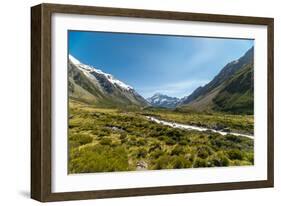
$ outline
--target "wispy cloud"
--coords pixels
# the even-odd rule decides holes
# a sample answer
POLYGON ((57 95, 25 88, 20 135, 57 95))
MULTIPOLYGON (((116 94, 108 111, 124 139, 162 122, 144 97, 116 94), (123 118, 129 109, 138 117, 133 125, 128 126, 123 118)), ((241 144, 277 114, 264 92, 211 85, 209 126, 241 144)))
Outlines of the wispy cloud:
MULTIPOLYGON (((213 65, 209 63, 216 58, 220 54, 227 51, 224 51, 224 45, 226 41, 226 40, 221 39, 207 38, 201 38, 196 40, 196 45, 194 45, 194 52, 190 55, 185 58, 189 60, 185 62, 185 68, 189 68, 189 73, 190 71, 195 72, 200 68, 200 70, 208 70, 210 66, 212 67, 213 65)), ((190 45, 185 45, 186 48, 190 45)))
POLYGON ((211 80, 203 79, 197 80, 191 79, 193 80, 188 80, 177 82, 165 84, 158 85, 156 86, 146 87, 136 88, 137 92, 138 92, 143 96, 147 98, 155 94, 156 93, 160 93, 165 94, 170 96, 175 97, 181 98, 188 95, 196 89, 197 87, 202 86, 209 82, 211 80))

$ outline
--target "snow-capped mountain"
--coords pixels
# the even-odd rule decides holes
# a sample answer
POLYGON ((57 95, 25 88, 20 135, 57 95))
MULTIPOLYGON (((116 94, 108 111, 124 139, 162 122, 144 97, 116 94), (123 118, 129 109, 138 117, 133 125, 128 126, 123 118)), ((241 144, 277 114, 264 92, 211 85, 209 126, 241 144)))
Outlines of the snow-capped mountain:
POLYGON ((176 107, 180 99, 175 97, 171 97, 160 93, 157 93, 152 96, 153 97, 147 98, 147 101, 153 106, 157 107, 174 108, 176 107))
POLYGON ((70 55, 69 54, 69 59, 72 63, 76 65, 78 69, 82 71, 84 74, 90 78, 93 78, 95 75, 95 73, 105 76, 107 79, 109 81, 114 85, 123 89, 127 90, 131 90, 134 89, 130 86, 124 83, 117 79, 116 79, 110 74, 104 72, 91 66, 83 64, 78 60, 72 56, 70 55))
POLYGON ((104 106, 124 106, 128 105, 143 106, 149 105, 149 103, 130 86, 119 80, 113 77, 113 75, 106 73, 101 70, 91 66, 82 63, 71 55, 69 55, 68 69, 69 77, 69 96, 74 99, 90 103, 100 104, 104 106))

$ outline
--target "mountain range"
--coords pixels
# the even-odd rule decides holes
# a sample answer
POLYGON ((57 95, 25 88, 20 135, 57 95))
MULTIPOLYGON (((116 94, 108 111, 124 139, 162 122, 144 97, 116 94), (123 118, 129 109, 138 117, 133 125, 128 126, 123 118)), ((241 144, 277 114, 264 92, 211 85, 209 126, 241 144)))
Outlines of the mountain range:
POLYGON ((153 106, 157 107, 174 108, 176 107, 180 100, 179 98, 174 97, 170 97, 170 96, 159 93, 155 93, 152 97, 147 98, 147 101, 153 106))
POLYGON ((239 113, 253 114, 253 99, 254 95, 253 80, 253 65, 254 49, 252 47, 240 58, 225 65, 217 75, 207 84, 196 89, 189 95, 180 99, 175 97, 171 97, 164 94, 157 93, 146 99, 136 92, 134 88, 115 78, 111 75, 93 67, 83 64, 72 56, 69 55, 68 67, 69 83, 69 94, 70 98, 92 104, 113 107, 126 107, 130 106, 135 107, 143 107, 152 106, 156 107, 177 108, 185 110, 210 111, 220 111, 234 113, 239 113))

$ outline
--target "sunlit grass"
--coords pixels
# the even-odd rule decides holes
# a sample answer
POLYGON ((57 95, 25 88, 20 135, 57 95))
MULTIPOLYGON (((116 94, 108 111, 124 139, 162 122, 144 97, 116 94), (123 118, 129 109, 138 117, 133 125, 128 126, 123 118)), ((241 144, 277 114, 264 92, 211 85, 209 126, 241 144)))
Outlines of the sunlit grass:
MULTIPOLYGON (((142 169, 170 169, 183 168, 251 165, 254 163, 253 146, 253 140, 245 137, 238 137, 230 135, 224 136, 216 133, 185 130, 169 127, 149 121, 143 114, 149 113, 160 116, 161 118, 189 124, 192 121, 197 124, 206 121, 208 125, 217 121, 222 121, 226 117, 209 114, 187 114, 181 115, 176 112, 163 110, 161 111, 123 110, 104 108, 98 108, 77 102, 71 100, 69 106, 69 173, 76 173, 106 172, 117 171, 132 171, 142 169)), ((239 116, 226 115, 230 122, 228 126, 234 128, 240 117, 240 123, 244 121, 250 125, 252 120, 250 116, 237 117, 239 116)))
POLYGON ((142 113, 147 115, 156 116, 163 120, 174 121, 180 123, 201 126, 209 128, 228 128, 230 131, 248 134, 253 134, 254 126, 254 119, 253 115, 237 115, 221 113, 207 113, 209 114, 202 113, 184 112, 180 112, 168 110, 165 111, 161 110, 157 110, 148 110, 142 113))

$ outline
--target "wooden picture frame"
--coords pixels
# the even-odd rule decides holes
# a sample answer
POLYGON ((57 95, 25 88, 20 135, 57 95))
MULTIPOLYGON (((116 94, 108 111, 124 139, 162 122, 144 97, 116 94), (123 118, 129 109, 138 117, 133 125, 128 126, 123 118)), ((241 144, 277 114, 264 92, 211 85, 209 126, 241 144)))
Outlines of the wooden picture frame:
POLYGON ((213 191, 243 189, 273 187, 274 181, 274 114, 274 109, 273 54, 274 22, 272 18, 236 16, 208 14, 160 11, 112 8, 71 5, 45 4, 41 4, 31 8, 31 198, 44 202, 55 201, 75 200, 101 198, 120 197, 148 195, 213 191), (224 183, 185 185, 175 186, 175 185, 156 187, 125 189, 118 189, 54 193, 51 188, 52 182, 51 143, 51 127, 52 115, 51 100, 52 96, 51 89, 51 46, 51 30, 52 26, 51 18, 54 13, 107 16, 120 17, 129 17, 152 19, 177 20, 199 22, 209 22, 232 23, 256 25, 263 25, 267 27, 267 64, 268 94, 267 101, 268 105, 267 109, 268 113, 267 132, 267 179, 259 181, 228 182, 224 183))

